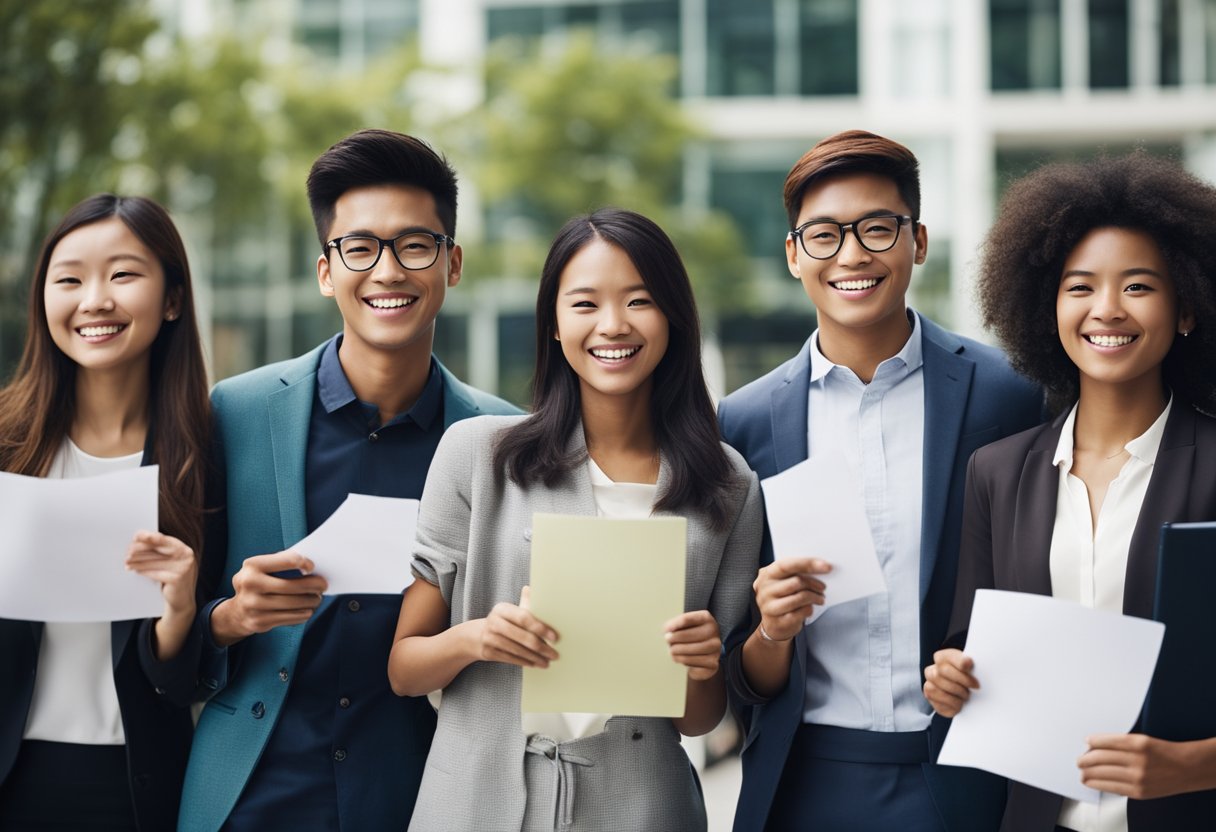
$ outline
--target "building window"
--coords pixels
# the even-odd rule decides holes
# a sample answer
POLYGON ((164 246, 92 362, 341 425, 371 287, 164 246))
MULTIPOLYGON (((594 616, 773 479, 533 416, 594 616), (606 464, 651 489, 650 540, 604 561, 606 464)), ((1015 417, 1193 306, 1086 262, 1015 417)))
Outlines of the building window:
POLYGON ((1088 0, 1089 14, 1089 80, 1091 89, 1125 88, 1129 85, 1130 63, 1129 57, 1130 0, 1088 0))
POLYGON ((858 0, 801 0, 800 18, 801 52, 800 92, 804 95, 856 95, 859 89, 858 50, 858 0))
POLYGON ((1061 23, 1060 0, 990 0, 991 84, 993 90, 1059 89, 1061 83, 1061 23))
POLYGON ((775 29, 773 0, 752 0, 746 4, 734 0, 707 0, 707 50, 708 66, 707 93, 712 96, 747 96, 772 95, 775 90, 775 29))
POLYGON ((734 220, 748 244, 748 254, 758 257, 780 257, 789 228, 781 197, 788 168, 748 167, 716 164, 711 172, 710 199, 713 208, 721 210, 734 220))

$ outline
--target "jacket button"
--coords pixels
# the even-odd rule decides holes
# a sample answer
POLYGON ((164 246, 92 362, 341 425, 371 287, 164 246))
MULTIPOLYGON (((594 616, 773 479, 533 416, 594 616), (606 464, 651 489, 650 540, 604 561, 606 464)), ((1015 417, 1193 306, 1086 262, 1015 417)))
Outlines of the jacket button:
POLYGON ((163 696, 166 692, 164 688, 159 687, 155 687, 154 689, 156 694, 163 696))
POLYGON ((643 738, 643 734, 639 729, 634 729, 631 736, 631 740, 639 740, 643 738))
POLYGON ((523 540, 530 542, 532 539, 532 528, 525 528, 523 531, 523 540))
POLYGON ((283 682, 287 682, 289 678, 289 674, 286 668, 279 668, 278 675, 279 679, 283 682))
POLYGON ((341 696, 338 701, 339 706, 344 709, 349 708, 351 704, 351 699, 345 696, 341 696))
POLYGON ((361 606, 358 600, 353 599, 348 602, 347 606, 350 612, 357 612, 360 610, 361 606))
POLYGON ((374 433, 369 434, 368 438, 370 442, 377 442, 379 437, 378 433, 372 432, 374 433))
POLYGON ((206 688, 210 690, 214 690, 218 689, 219 685, 217 680, 213 678, 207 678, 202 681, 202 685, 206 688))
POLYGON ((256 701, 251 708, 251 714, 256 719, 260 719, 264 717, 265 713, 265 707, 263 701, 256 701))
POLYGON ((338 762, 344 761, 347 755, 346 751, 340 748, 333 751, 333 759, 338 762))

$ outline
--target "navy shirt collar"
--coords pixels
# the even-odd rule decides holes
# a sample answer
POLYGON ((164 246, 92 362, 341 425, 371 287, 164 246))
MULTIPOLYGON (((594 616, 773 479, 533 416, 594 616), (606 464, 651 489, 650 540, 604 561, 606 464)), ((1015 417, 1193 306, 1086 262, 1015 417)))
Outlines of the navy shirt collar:
MULTIPOLYGON (((358 400, 341 364, 338 353, 343 337, 340 333, 331 340, 323 351, 317 372, 317 395, 326 412, 332 414, 356 401, 364 414, 378 420, 378 409, 376 405, 358 400)), ((407 412, 400 414, 382 427, 410 420, 426 431, 438 416, 442 402, 443 380, 432 355, 427 381, 419 398, 407 412)))

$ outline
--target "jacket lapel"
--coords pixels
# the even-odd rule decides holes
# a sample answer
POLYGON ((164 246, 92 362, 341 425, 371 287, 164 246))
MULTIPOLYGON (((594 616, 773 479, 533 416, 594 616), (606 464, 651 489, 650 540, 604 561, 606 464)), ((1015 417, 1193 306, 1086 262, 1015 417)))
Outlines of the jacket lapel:
POLYGON ((924 426, 920 590, 920 598, 923 603, 931 583, 947 511, 955 463, 975 367, 974 362, 962 356, 963 345, 961 341, 920 316, 924 380, 924 426))
POLYGON ((1027 455, 1019 482, 1014 508, 1013 529, 1010 551, 1017 566, 1017 590, 1051 596, 1050 553, 1059 486, 1059 471, 1052 463, 1063 425, 1068 415, 1067 410, 1055 419, 1050 429, 1042 432, 1027 455))
POLYGON ((480 407, 468 392, 468 388, 444 367, 436 358, 435 363, 443 381, 443 417, 445 430, 455 422, 478 415, 481 411, 480 407))
POLYGON ((1145 497, 1130 543, 1125 580, 1123 613, 1148 619, 1152 615, 1156 581, 1160 529, 1164 523, 1188 517, 1187 505, 1192 483, 1195 454, 1195 413, 1189 405, 1176 398, 1166 424, 1145 497))
POLYGON ((286 386, 270 395, 267 400, 277 494, 284 546, 292 546, 307 534, 305 486, 305 462, 312 401, 315 390, 315 372, 302 379, 293 381, 285 376, 283 380, 286 386))
POLYGON ((776 474, 808 459, 809 391, 810 353, 812 339, 808 339, 790 367, 783 382, 771 393, 771 418, 774 470, 758 472, 762 478, 776 474))

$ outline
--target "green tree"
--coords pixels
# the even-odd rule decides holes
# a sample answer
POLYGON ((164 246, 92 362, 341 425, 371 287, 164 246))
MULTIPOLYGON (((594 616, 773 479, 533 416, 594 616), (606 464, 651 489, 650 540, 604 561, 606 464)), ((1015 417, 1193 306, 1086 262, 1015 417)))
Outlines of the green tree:
POLYGON ((727 216, 707 210, 691 214, 682 204, 681 191, 684 153, 699 137, 674 95, 675 59, 622 45, 606 55, 589 33, 576 33, 559 49, 530 49, 516 41, 503 41, 493 46, 486 62, 486 98, 480 110, 462 118, 447 145, 465 157, 487 204, 487 258, 501 275, 530 277, 538 273, 550 238, 567 218, 608 204, 638 210, 659 222, 678 245, 710 321, 715 310, 747 299, 747 261, 738 230, 727 216))

